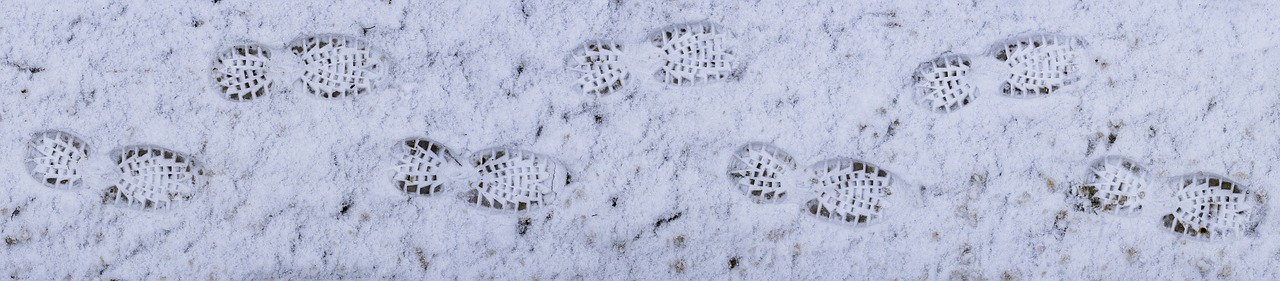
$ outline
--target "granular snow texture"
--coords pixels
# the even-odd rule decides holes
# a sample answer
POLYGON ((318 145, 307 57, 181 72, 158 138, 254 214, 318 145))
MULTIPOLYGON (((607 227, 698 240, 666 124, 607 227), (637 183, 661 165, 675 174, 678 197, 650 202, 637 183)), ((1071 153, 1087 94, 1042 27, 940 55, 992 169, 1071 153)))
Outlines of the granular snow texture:
MULTIPOLYGON (((1036 2, 902 1, 838 3, 819 1, 370 1, 68 1, 12 0, 0 4, 0 211, 0 279, 338 279, 779 279, 1280 279, 1280 230, 1269 194, 1280 182, 1280 79, 1280 1, 1064 1, 1036 2), (885 169, 892 177, 877 218, 865 224, 836 223, 809 213, 806 197, 760 204, 737 186, 728 173, 735 151, 752 142, 767 143, 789 154, 801 169, 828 158, 848 157, 885 169), (550 157, 572 177, 547 202, 519 212, 476 206, 468 184, 449 184, 432 196, 407 194, 394 180, 406 138, 437 140, 467 166, 486 147, 510 147, 550 157), (1241 185, 1255 206, 1244 211, 1257 224, 1205 239, 1172 230, 1163 219, 1185 203, 1174 196, 1179 176, 1204 172, 1241 185), (1054 84, 1052 93, 1015 97, 1001 92, 1011 64, 997 58, 1007 42, 1040 34, 1075 38, 1069 84, 1049 73, 1031 82, 1054 84), (1121 214, 1082 208, 1072 194, 1095 182, 1094 165, 1107 156, 1127 157, 1151 177, 1142 210, 1121 214), (376 70, 365 60, 332 69, 385 73, 376 81, 328 81, 323 91, 310 90, 299 82, 310 68, 290 44, 328 33, 365 43, 370 53, 335 51, 326 55, 385 56, 376 70), (74 134, 88 147, 79 188, 51 188, 28 170, 32 139, 51 129, 74 134), (265 74, 277 78, 264 96, 230 101, 215 79, 215 59, 240 44, 260 44, 281 67, 265 74), (922 101, 915 72, 946 53, 970 57, 973 99, 948 113, 922 101), (574 56, 595 40, 617 42, 630 57, 617 63, 631 71, 623 84, 604 93, 584 91, 574 56), (658 37, 685 24, 714 24, 721 36, 694 37, 710 52, 681 54, 709 61, 700 68, 661 68, 658 37), (122 150, 139 145, 166 149, 198 162, 199 173, 167 170, 165 177, 115 166, 122 150), (133 209, 103 197, 112 191, 173 206, 133 209), (127 188, 158 187, 152 198, 127 188), (180 192, 202 178, 192 193, 180 192)), ((150 164, 187 167, 172 156, 147 158, 150 164)), ((1240 221, 1216 212, 1218 227, 1240 221)), ((819 194, 797 187, 795 197, 819 194)))

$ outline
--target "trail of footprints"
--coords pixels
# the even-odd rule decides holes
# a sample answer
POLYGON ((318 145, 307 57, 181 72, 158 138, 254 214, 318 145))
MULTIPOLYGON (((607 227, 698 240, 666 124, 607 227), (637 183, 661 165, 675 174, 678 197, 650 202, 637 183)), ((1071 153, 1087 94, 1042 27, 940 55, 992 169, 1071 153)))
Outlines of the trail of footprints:
POLYGON ((798 168, 793 158, 779 148, 763 143, 748 143, 735 151, 727 174, 739 190, 758 203, 770 203, 787 202, 798 193, 806 195, 799 196, 805 211, 821 219, 853 225, 865 225, 880 220, 886 199, 891 193, 892 178, 888 172, 868 163, 846 158, 836 158, 820 161, 807 168, 798 168))
POLYGON ((999 74, 1000 91, 1005 97, 1026 98, 1051 95, 1079 80, 1079 60, 1085 44, 1080 38, 1057 34, 1035 34, 1015 37, 996 44, 980 59, 996 61, 991 64, 997 69, 974 69, 974 62, 969 55, 947 53, 920 65, 914 75, 917 99, 924 105, 938 112, 953 112, 977 100, 979 90, 988 91, 992 89, 979 89, 973 73, 977 71, 991 71, 999 74))
MULTIPOLYGON (((1079 210, 1120 215, 1158 212, 1160 226, 1178 234, 1196 238, 1215 239, 1253 233, 1261 219, 1263 196, 1225 177, 1203 173, 1173 178, 1164 185, 1131 160, 1120 157, 1104 157, 1091 167, 1091 181, 1067 191, 1079 210)), ((447 147, 427 138, 410 138, 396 145, 395 188, 413 196, 431 197, 444 193, 456 194, 460 201, 481 208, 517 212, 553 203, 556 194, 572 183, 570 172, 553 157, 513 148, 487 148, 461 160, 447 147)), ((287 83, 311 95, 326 98, 354 97, 372 92, 388 79, 389 62, 382 52, 360 40, 340 35, 320 34, 299 37, 278 50, 254 43, 236 44, 219 53, 211 66, 217 90, 229 101, 247 101, 268 97, 287 83)), ((748 143, 735 151, 727 174, 737 189, 758 204, 791 203, 817 219, 859 226, 881 221, 893 186, 892 174, 871 164, 847 158, 832 158, 801 168, 787 152, 766 143, 748 143)), ((96 179, 111 178, 114 182, 100 192, 104 204, 140 209, 166 209, 188 202, 207 184, 207 172, 189 155, 155 146, 128 146, 109 152, 115 166, 107 176, 90 173, 91 146, 75 134, 53 130, 32 134, 24 162, 34 179, 51 188, 67 190, 88 189, 96 179)), ((733 50, 733 35, 718 24, 695 22, 664 27, 637 44, 603 40, 589 40, 571 54, 570 69, 580 75, 574 83, 585 94, 604 95, 632 87, 634 72, 651 76, 654 81, 671 85, 693 85, 738 78, 741 65, 733 50)), ((999 91, 1005 96, 1021 98, 1052 95, 1080 80, 1078 61, 1085 44, 1079 38, 1056 34, 1036 34, 1015 37, 998 43, 978 59, 993 61, 997 69, 975 69, 972 56, 947 53, 919 65, 913 76, 918 100, 935 112, 954 112, 977 100, 981 90, 972 73, 979 70, 999 73, 999 91)))
POLYGON ((67 132, 52 130, 34 134, 28 144, 25 162, 30 174, 38 181, 52 188, 67 190, 90 188, 87 182, 102 178, 118 178, 119 180, 101 192, 102 202, 106 204, 143 209, 164 209, 179 205, 191 199, 205 184, 205 172, 194 159, 182 153, 155 146, 133 146, 121 148, 111 152, 115 164, 114 177, 90 174, 89 162, 91 153, 90 147, 82 138, 67 132))
MULTIPOLYGON (((1080 210, 1123 215, 1156 212, 1160 215, 1160 225, 1175 233, 1195 238, 1214 239, 1252 234, 1261 220, 1265 198, 1243 185, 1222 176, 1205 173, 1176 177, 1162 185, 1137 164, 1127 158, 1111 156, 1100 159, 1090 169, 1090 181, 1069 190, 1068 194, 1080 210)), ((447 148, 430 139, 413 138, 396 145, 398 161, 393 178, 396 189, 417 196, 429 196, 452 191, 467 204, 504 211, 523 211, 553 202, 554 195, 572 182, 570 173, 556 160, 548 156, 512 148, 491 148, 475 152, 468 162, 460 160, 447 148)), ((890 173, 871 164, 847 158, 831 158, 803 168, 785 151, 765 143, 748 143, 735 151, 727 174, 738 190, 758 204, 797 202, 805 212, 820 219, 852 225, 866 225, 880 220, 894 184, 890 173)), ((182 153, 155 146, 128 146, 110 152, 118 181, 101 192, 103 204, 140 209, 165 209, 187 202, 207 184, 206 173, 193 158, 182 153)), ((92 175, 87 175, 91 148, 82 138, 67 132, 52 130, 32 134, 24 161, 32 177, 50 188, 72 190, 85 188, 92 175)))
MULTIPOLYGON (((1253 233, 1261 218, 1263 198, 1246 187, 1222 176, 1205 173, 1200 173, 1170 179, 1167 184, 1161 183, 1129 159, 1118 157, 1101 158, 1091 169, 1092 181, 1069 191, 1079 209, 1112 214, 1137 214, 1156 206, 1154 212, 1161 213, 1160 224, 1174 232, 1196 238, 1215 239, 1253 233)), ((1053 95, 1080 80, 1079 60, 1085 44, 1080 38, 1058 34, 1032 34, 1012 38, 995 44, 981 59, 995 59, 998 69, 986 69, 998 73, 1000 92, 1005 96, 1023 98, 1053 95)), ((938 112, 953 112, 975 101, 980 90, 974 76, 973 62, 968 55, 947 53, 920 65, 914 74, 919 102, 938 112)))
POLYGON ((1247 187, 1222 176, 1203 172, 1175 177, 1161 183, 1134 162, 1126 158, 1112 156, 1100 159, 1091 169, 1091 180, 1070 190, 1069 194, 1079 209, 1101 213, 1130 215, 1145 212, 1153 212, 1159 215, 1159 224, 1175 233, 1201 239, 1219 239, 1253 234, 1261 219, 1265 198, 1247 187))

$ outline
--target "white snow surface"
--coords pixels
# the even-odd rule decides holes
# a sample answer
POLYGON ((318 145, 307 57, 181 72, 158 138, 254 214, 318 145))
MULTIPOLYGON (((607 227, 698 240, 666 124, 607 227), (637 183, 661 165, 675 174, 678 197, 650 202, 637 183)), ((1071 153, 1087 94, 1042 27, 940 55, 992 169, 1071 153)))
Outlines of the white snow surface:
MULTIPOLYGON (((360 1, 71 1, 9 0, 0 4, 0 184, 0 279, 534 279, 538 280, 797 279, 1280 279, 1280 237, 1274 201, 1263 204, 1263 220, 1252 233, 1210 240, 1179 235, 1162 226, 1159 207, 1128 215, 1080 211, 1068 199, 1067 190, 1088 181, 1094 160, 1110 155, 1129 157, 1160 179, 1197 172, 1221 174, 1266 197, 1280 182, 1280 102, 1279 1, 903 1, 834 3, 825 1, 360 1), (512 147, 555 157, 572 172, 572 182, 549 204, 519 213, 469 206, 454 188, 433 196, 412 196, 394 187, 395 145, 410 137, 429 137, 464 157, 488 147, 512 147), (231 45, 256 42, 288 56, 283 46, 298 37, 337 33, 362 40, 386 53, 392 66, 385 84, 366 95, 324 100, 287 83, 252 101, 230 102, 214 87, 211 62, 231 45), (801 167, 832 157, 853 157, 892 172, 894 179, 882 218, 864 227, 820 220, 793 203, 755 203, 727 178, 732 152, 748 142, 768 142, 793 156, 801 167), (974 102, 948 114, 918 103, 912 77, 917 65, 949 52, 973 56, 975 69, 991 65, 991 46, 1010 38, 1041 32, 1081 38, 1080 80, 1045 97, 1010 98, 983 82, 974 102), (661 83, 648 72, 636 72, 620 91, 598 96, 580 92, 568 58, 586 41, 602 39, 637 45, 666 26, 705 21, 731 30, 741 70, 734 79, 680 86, 661 83), (184 206, 139 211, 103 203, 113 148, 150 144, 190 155, 208 170, 208 182, 184 206), (31 135, 54 128, 84 137, 95 172, 82 189, 48 188, 29 174, 23 161, 31 135)), ((1170 186, 1150 187, 1172 195, 1170 186)))

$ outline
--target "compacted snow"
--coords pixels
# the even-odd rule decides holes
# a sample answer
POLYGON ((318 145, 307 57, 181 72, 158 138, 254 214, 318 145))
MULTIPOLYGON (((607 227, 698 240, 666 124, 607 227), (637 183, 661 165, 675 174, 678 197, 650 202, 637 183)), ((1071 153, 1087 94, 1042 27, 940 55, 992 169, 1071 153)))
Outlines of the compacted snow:
POLYGON ((0 278, 19 279, 624 279, 1280 279, 1280 234, 1272 191, 1280 182, 1280 101, 1277 2, 1041 2, 895 1, 890 3, 631 1, 186 1, 178 2, 13 0, 0 8, 0 225, 0 278))

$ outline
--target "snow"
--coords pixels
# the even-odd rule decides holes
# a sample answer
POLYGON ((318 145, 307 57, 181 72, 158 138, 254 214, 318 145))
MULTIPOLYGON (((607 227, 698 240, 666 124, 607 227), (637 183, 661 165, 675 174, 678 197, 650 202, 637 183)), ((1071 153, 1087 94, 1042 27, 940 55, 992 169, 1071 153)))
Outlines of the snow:
MULTIPOLYGON (((1163 208, 1146 208, 1132 215, 1079 211, 1066 191, 1092 180, 1091 166, 1104 156, 1127 156, 1161 181, 1192 173, 1220 174, 1265 197, 1277 184, 1279 102, 1276 1, 1214 2, 1097 1, 1041 2, 896 1, 892 3, 595 1, 217 1, 168 3, 93 0, 70 3, 12 0, 0 8, 0 170, 0 276, 15 279, 335 279, 1163 279, 1280 280, 1275 204, 1264 202, 1260 224, 1248 234, 1206 240, 1178 234, 1162 226, 1163 208), (398 144, 411 137, 431 138, 465 159, 489 147, 510 147, 553 157, 571 172, 573 181, 547 205, 516 213, 468 205, 455 188, 433 196, 412 196, 395 187, 398 144), (286 82, 262 98, 231 102, 214 86, 213 61, 234 44, 257 43, 285 56, 285 45, 303 36, 339 34, 364 41, 390 58, 385 85, 356 97, 324 99, 286 82), (767 143, 787 152, 802 166, 837 157, 855 158, 888 171, 895 177, 879 221, 862 226, 833 223, 809 214, 796 202, 756 203, 728 179, 732 153, 750 141, 767 143), (667 85, 646 71, 636 71, 618 92, 583 94, 570 58, 586 42, 605 39, 638 48, 665 27, 696 22, 714 23, 730 31, 740 69, 734 78, 686 85, 667 85), (114 173, 111 150, 147 144, 190 155, 206 170, 208 182, 183 206, 145 211, 102 203, 114 173), (1060 34, 1080 38, 1079 80, 1044 97, 1004 97, 991 75, 993 45, 1028 34, 1060 34), (69 131, 89 145, 89 176, 81 189, 53 189, 31 176, 24 161, 32 135, 49 130, 69 131), (978 92, 971 103, 945 114, 919 102, 913 76, 918 66, 948 52, 972 57, 978 92)), ((1172 184, 1147 188, 1171 198, 1172 184)))

